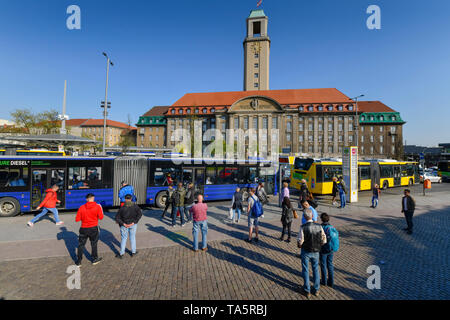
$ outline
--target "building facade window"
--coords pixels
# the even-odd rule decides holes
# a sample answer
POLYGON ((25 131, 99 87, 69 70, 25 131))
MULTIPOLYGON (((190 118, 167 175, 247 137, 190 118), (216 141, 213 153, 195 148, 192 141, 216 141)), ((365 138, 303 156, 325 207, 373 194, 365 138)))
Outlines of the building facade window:
POLYGON ((287 142, 290 142, 291 140, 291 135, 292 134, 288 133, 287 132, 286 137, 287 142))
POLYGON ((304 139, 303 135, 299 135, 298 138, 298 140, 301 144, 304 140, 304 139))
POLYGON ((343 125, 344 124, 340 123, 338 125, 338 131, 343 131, 343 125))
POLYGON ((311 142, 313 142, 313 135, 309 135, 308 137, 308 141, 311 142))
POLYGON ((268 129, 268 117, 263 117, 263 129, 268 129))
POLYGON ((313 123, 309 123, 308 125, 308 129, 309 131, 313 131, 314 130, 314 126, 313 123))
POLYGON ((259 74, 258 73, 254 73, 254 78, 257 78, 255 79, 259 78, 259 74))
POLYGON ((248 130, 249 126, 249 119, 246 115, 246 117, 244 117, 244 129, 247 130, 248 130))
POLYGON ((318 129, 319 131, 323 131, 323 124, 321 123, 318 124, 318 129))
POLYGON ((349 129, 349 131, 353 131, 353 123, 349 123, 348 131, 349 129))
POLYGON ((333 141, 333 135, 329 135, 328 137, 328 141, 331 142, 333 141))
POLYGON ((254 88, 258 88, 259 86, 259 84, 258 83, 254 83, 254 88))
POLYGON ((278 129, 278 119, 277 117, 273 117, 272 120, 272 128, 274 129, 278 129))
POLYGON ((299 126, 298 130, 300 131, 303 131, 304 129, 304 127, 303 122, 301 122, 300 121, 299 126))
POLYGON ((333 131, 333 123, 328 123, 328 131, 333 131))
POLYGON ((380 143, 383 143, 384 139, 384 137, 382 136, 379 137, 380 143))

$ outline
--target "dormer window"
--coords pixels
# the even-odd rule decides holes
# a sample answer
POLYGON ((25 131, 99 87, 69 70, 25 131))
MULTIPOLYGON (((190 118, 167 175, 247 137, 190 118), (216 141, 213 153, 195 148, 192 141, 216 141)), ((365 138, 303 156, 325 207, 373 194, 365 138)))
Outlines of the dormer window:
POLYGON ((186 112, 187 114, 191 114, 191 109, 187 109, 186 112))
POLYGON ((303 106, 299 106, 298 109, 298 111, 303 112, 304 111, 304 107, 303 106))
POLYGON ((314 109, 314 107, 312 106, 308 106, 308 111, 313 111, 314 109))
POLYGON ((349 111, 353 111, 353 105, 349 105, 348 108, 349 111))
POLYGON ((181 109, 179 109, 178 113, 181 114, 183 113, 183 110, 181 109))
POLYGON ((215 108, 211 108, 210 111, 212 113, 216 112, 215 111, 215 108))
POLYGON ((339 111, 343 111, 343 106, 341 105, 339 105, 338 108, 339 111))
POLYGON ((319 106, 318 107, 318 111, 323 111, 323 106, 321 105, 319 106))
POLYGON ((333 111, 333 107, 334 106, 330 105, 327 107, 328 111, 333 111))
POLYGON ((384 121, 384 116, 382 114, 380 117, 380 121, 384 121))
POLYGON ((394 121, 396 120, 396 116, 392 116, 391 118, 393 122, 394 121))
POLYGON ((199 113, 199 109, 197 107, 195 110, 196 115, 197 114, 199 113))
POLYGON ((207 113, 207 109, 205 108, 203 108, 202 113, 206 114, 207 113))
POLYGON ((171 112, 172 115, 176 114, 175 113, 175 109, 172 109, 171 112))

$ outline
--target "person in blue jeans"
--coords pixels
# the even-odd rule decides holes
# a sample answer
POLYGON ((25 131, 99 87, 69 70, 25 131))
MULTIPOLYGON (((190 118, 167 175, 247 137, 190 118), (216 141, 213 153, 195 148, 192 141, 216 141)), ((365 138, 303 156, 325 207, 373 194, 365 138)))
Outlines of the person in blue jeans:
POLYGON ((199 194, 197 198, 198 199, 198 203, 191 207, 190 211, 193 217, 193 250, 198 253, 198 235, 200 230, 202 234, 202 251, 207 251, 207 233, 208 229, 207 220, 207 211, 208 207, 207 204, 203 203, 203 195, 199 194))
MULTIPOLYGON (((334 275, 333 256, 333 252, 330 247, 328 236, 327 239, 327 243, 322 246, 320 253, 320 259, 321 281, 321 285, 326 285, 330 287, 334 287, 334 275)), ((322 228, 327 236, 327 229, 331 227, 329 221, 330 219, 328 213, 322 213, 321 216, 322 224, 322 228)))
POLYGON ((235 223, 239 223, 240 218, 243 211, 242 196, 239 186, 235 190, 235 192, 232 199, 231 208, 233 213, 232 218, 232 222, 235 223), (237 220, 236 218, 237 216, 237 220))
POLYGON ((377 184, 375 184, 374 188, 372 190, 373 194, 372 199, 372 204, 371 208, 376 208, 378 204, 379 196, 380 192, 379 185, 377 184))
POLYGON ((346 192, 345 185, 342 178, 339 179, 338 187, 340 199, 341 204, 339 208, 344 208, 346 204, 346 192))
POLYGON ((183 227, 185 224, 185 213, 184 208, 185 210, 184 203, 185 199, 186 191, 183 187, 183 185, 180 181, 177 186, 177 188, 174 192, 172 196, 173 197, 172 210, 172 227, 176 227, 176 219, 178 210, 180 212, 181 226, 183 227))
POLYGON ((308 209, 304 211, 304 216, 308 223, 302 225, 299 232, 297 246, 302 249, 300 254, 302 265, 302 276, 304 280, 303 293, 309 299, 311 290, 310 286, 309 271, 309 261, 311 264, 313 273, 314 291, 315 289, 314 295, 319 296, 320 285, 319 266, 319 253, 322 247, 326 242, 326 236, 321 226, 312 221, 312 211, 308 209))
POLYGON ((139 206, 132 202, 133 196, 129 194, 125 196, 125 202, 123 206, 119 210, 115 218, 116 222, 120 225, 121 241, 120 252, 115 256, 121 259, 125 252, 128 237, 130 238, 131 250, 131 255, 132 257, 138 253, 136 249, 136 237, 137 225, 139 221, 142 216, 142 211, 139 206))

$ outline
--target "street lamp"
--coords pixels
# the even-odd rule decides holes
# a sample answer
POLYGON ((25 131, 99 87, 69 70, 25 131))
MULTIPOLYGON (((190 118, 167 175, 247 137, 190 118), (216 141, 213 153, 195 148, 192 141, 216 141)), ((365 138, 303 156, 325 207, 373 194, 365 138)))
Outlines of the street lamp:
MULTIPOLYGON (((356 146, 358 150, 358 143, 359 145, 358 137, 359 127, 358 110, 358 99, 365 96, 362 94, 356 97, 348 99, 350 100, 354 100, 356 105, 355 107, 356 121, 356 146)), ((358 152, 359 154, 359 149, 358 152)))
POLYGON ((108 107, 111 107, 108 104, 107 98, 108 90, 109 67, 110 65, 113 66, 115 66, 114 65, 108 56, 104 51, 103 54, 107 59, 106 81, 105 96, 104 105, 101 107, 104 107, 104 117, 103 136, 103 149, 102 149, 104 156, 106 153, 105 154, 106 135, 107 111, 108 107))

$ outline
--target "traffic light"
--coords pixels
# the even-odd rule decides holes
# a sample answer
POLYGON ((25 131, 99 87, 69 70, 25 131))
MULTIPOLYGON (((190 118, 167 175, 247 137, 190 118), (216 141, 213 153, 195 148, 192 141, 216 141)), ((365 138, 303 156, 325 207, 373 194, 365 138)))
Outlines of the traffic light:
MULTIPOLYGON (((105 104, 105 102, 103 101, 101 101, 101 108, 104 108, 105 104)), ((112 102, 108 101, 107 106, 107 108, 111 108, 111 103, 112 102)))

